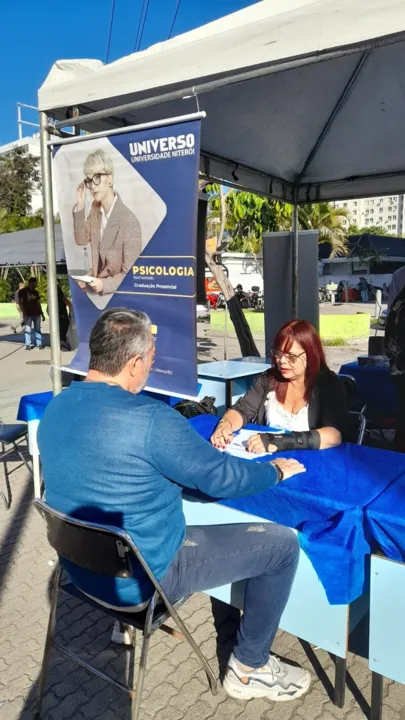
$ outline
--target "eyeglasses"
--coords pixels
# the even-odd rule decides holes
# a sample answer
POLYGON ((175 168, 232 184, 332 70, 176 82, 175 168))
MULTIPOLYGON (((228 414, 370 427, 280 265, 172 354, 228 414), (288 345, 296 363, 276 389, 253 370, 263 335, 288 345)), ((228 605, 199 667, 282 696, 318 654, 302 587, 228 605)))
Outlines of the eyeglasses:
POLYGON ((284 356, 290 364, 293 365, 298 361, 298 359, 306 354, 307 353, 303 352, 298 355, 281 351, 277 349, 273 348, 271 352, 272 357, 276 360, 281 360, 284 356))
POLYGON ((96 173, 90 178, 86 177, 83 182, 85 186, 89 189, 91 188, 92 184, 94 184, 94 186, 99 186, 101 182, 101 177, 109 175, 106 173, 96 173))

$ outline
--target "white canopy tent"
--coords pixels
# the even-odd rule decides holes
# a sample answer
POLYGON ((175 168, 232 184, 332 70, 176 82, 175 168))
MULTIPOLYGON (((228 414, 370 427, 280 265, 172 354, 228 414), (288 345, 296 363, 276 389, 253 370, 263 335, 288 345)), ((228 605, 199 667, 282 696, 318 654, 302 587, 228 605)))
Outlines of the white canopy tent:
POLYGON ((86 130, 98 131, 191 112, 196 109, 195 91, 201 109, 207 112, 202 135, 202 171, 229 184, 240 186, 284 200, 293 201, 296 188, 298 202, 314 201, 402 192, 405 184, 405 145, 402 140, 405 111, 405 3, 401 0, 265 0, 246 9, 106 66, 95 60, 60 61, 55 64, 39 92, 39 107, 64 123, 71 108, 79 107, 79 121, 86 130), (83 115, 101 110, 108 111, 91 117, 83 124, 83 115))
MULTIPOLYGON (((403 192, 405 185, 405 145, 402 141, 405 112, 405 3, 401 0, 264 0, 244 10, 106 66, 96 60, 56 61, 39 92, 44 171, 44 209, 52 212, 49 147, 49 135, 71 125, 92 132, 102 132, 183 115, 198 110, 207 112, 202 125, 201 173, 222 183, 296 203, 403 192), (52 129, 48 124, 49 116, 54 121, 52 129)), ((297 259, 298 225, 295 211, 293 309, 297 309, 297 259)), ((49 270, 52 263, 52 224, 49 220, 49 270)))

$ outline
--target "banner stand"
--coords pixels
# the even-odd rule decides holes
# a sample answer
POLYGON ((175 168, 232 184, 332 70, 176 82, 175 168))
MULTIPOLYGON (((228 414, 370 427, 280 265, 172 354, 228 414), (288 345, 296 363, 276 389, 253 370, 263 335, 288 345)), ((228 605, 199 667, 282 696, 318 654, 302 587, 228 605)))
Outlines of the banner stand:
POLYGON ((45 113, 41 113, 41 139, 43 151, 43 184, 46 246, 48 267, 48 301, 51 330, 52 378, 54 395, 61 391, 61 370, 83 376, 85 368, 79 367, 92 325, 103 309, 123 306, 134 307, 151 315, 157 335, 157 365, 153 368, 149 391, 194 399, 197 393, 196 316, 195 308, 197 206, 200 147, 200 120, 206 115, 200 112, 76 137, 49 138, 52 130, 45 113), (67 266, 82 354, 71 367, 61 367, 56 272, 52 257, 54 253, 53 222, 52 204, 52 173, 50 153, 53 148, 54 162, 64 243, 70 243, 70 256, 74 258, 67 266), (114 198, 111 209, 119 205, 120 217, 129 217, 130 237, 135 237, 137 218, 128 200, 130 181, 119 174, 121 166, 138 184, 132 195, 140 208, 139 188, 148 194, 147 210, 149 225, 145 231, 142 222, 138 223, 143 244, 136 248, 134 239, 127 260, 124 252, 121 270, 109 269, 115 262, 103 256, 103 241, 107 248, 113 240, 110 226, 119 223, 116 218, 111 224, 109 212, 104 228, 100 230, 96 256, 93 243, 94 207, 100 217, 105 207, 99 199, 101 193, 96 186, 105 184, 107 175, 114 198), (115 162, 112 170, 92 167, 85 173, 81 152, 93 163, 105 153, 106 144, 115 162), (89 248, 83 255, 92 263, 87 270, 75 260, 83 244, 89 248), (173 342, 171 348, 167 337, 172 332, 173 342), (121 194, 127 195, 126 202, 122 201, 121 194), (84 199, 81 206, 76 197, 84 199), (102 261, 107 268, 99 269, 102 261), (164 229, 159 228, 165 219, 164 229), (194 372, 195 382, 190 379, 194 372))

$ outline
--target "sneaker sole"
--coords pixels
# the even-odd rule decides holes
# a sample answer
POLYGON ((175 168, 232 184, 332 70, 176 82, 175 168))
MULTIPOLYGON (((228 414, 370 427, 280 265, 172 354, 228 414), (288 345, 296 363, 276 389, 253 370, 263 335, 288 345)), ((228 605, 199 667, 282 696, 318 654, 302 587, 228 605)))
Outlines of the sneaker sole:
POLYGON ((307 692, 311 683, 311 677, 309 673, 304 677, 303 686, 292 695, 284 694, 280 696, 280 690, 276 690, 269 688, 257 686, 249 688, 242 685, 242 683, 239 685, 233 682, 226 677, 223 682, 223 687, 226 693, 234 699, 247 700, 258 698, 266 698, 274 702, 288 702, 293 701, 299 698, 307 692))

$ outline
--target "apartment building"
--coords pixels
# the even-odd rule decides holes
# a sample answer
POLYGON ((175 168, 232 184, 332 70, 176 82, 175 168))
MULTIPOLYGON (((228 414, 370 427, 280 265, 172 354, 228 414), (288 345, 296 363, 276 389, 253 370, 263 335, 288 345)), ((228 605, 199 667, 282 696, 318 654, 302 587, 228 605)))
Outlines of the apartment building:
POLYGON ((354 199, 354 200, 337 201, 333 204, 337 207, 347 208, 349 212, 349 217, 348 224, 354 224, 361 228, 369 226, 381 226, 391 235, 400 235, 405 234, 404 203, 404 195, 394 195, 382 197, 354 199))

